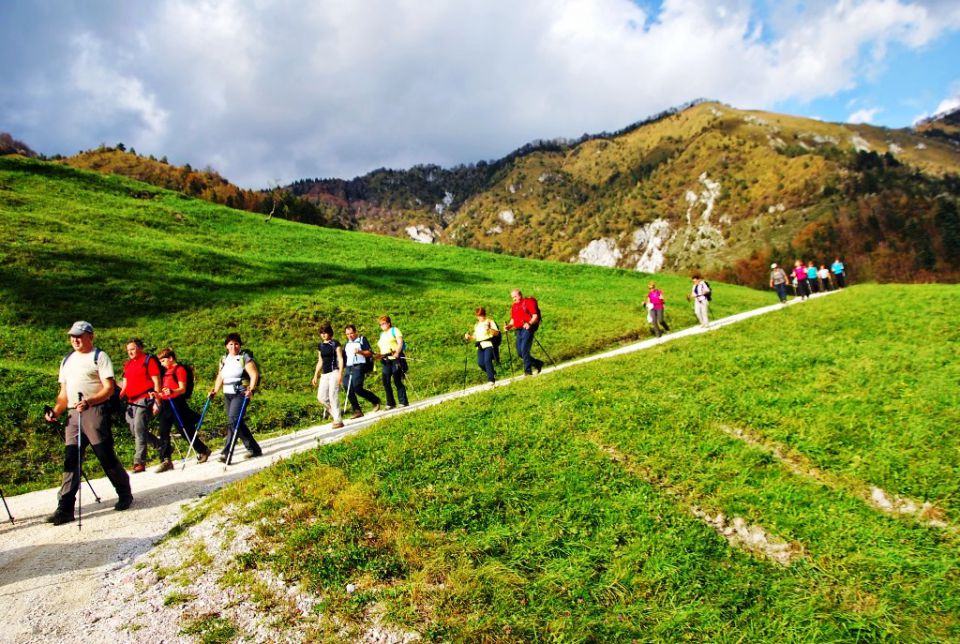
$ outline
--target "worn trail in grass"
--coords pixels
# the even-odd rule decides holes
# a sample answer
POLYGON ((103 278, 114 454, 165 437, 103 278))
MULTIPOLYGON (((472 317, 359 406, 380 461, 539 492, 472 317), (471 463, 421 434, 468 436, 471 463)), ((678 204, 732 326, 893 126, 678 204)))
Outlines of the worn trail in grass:
POLYGON ((432 639, 565 640, 692 639, 789 641, 874 640, 944 641, 960 637, 960 551, 956 532, 880 511, 856 492, 867 484, 936 505, 947 525, 956 526, 960 454, 957 382, 960 364, 948 348, 957 341, 958 288, 942 286, 865 286, 712 333, 666 344, 638 355, 577 367, 383 425, 337 445, 303 455, 223 492, 220 502, 249 504, 243 520, 256 521, 259 541, 249 566, 270 566, 322 596, 326 613, 361 625, 373 610, 432 639), (706 519, 720 515, 759 528, 795 553, 788 564, 732 544, 706 519), (800 454, 834 482, 804 475, 766 450, 729 433, 734 426, 800 454), (901 314, 904 301, 920 313, 910 321, 901 314), (343 589, 348 581, 360 589, 351 595, 343 589))

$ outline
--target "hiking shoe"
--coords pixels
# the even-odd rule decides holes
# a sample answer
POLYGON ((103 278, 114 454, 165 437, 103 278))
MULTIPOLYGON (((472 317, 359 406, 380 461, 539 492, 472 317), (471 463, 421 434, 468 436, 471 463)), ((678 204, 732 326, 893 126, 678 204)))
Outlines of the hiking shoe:
POLYGON ((377 412, 381 409, 381 405, 378 403, 374 405, 371 411, 371 413, 373 413, 377 412))
POLYGON ((135 473, 140 473, 144 472, 146 468, 144 463, 137 463, 133 465, 132 472, 135 473))
POLYGON ((247 458, 254 458, 261 457, 262 455, 262 451, 252 451, 248 450, 246 453, 247 458))
POLYGON ((199 454, 198 454, 197 458, 197 462, 200 464, 207 462, 212 452, 208 451, 207 452, 199 454))
POLYGON ((59 507, 57 509, 53 514, 46 518, 46 522, 51 523, 54 525, 62 525, 74 521, 75 519, 73 508, 72 505, 70 508, 66 509, 59 507))
POLYGON ((158 468, 155 471, 155 473, 161 473, 173 470, 174 466, 170 458, 162 461, 158 468))
POLYGON ((114 507, 115 511, 123 511, 127 509, 132 505, 133 501, 133 497, 130 493, 126 495, 120 496, 117 502, 114 507))
POLYGON ((350 419, 356 419, 361 418, 365 415, 360 410, 356 410, 350 417, 350 419))
POLYGON ((385 408, 386 411, 393 410, 395 407, 395 405, 387 405, 385 408))
POLYGON ((335 429, 343 428, 344 427, 344 423, 342 422, 335 422, 337 423, 333 423, 332 428, 335 429))
POLYGON ((221 463, 226 463, 227 459, 227 455, 222 453, 218 455, 217 460, 221 463))

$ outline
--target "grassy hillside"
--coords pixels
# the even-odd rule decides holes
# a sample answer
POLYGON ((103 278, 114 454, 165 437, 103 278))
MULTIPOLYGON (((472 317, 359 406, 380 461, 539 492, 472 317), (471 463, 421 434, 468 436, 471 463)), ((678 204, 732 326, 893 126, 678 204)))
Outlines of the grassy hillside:
MULTIPOLYGON (((170 345, 198 371, 197 402, 214 375, 226 331, 238 330, 264 370, 264 391, 251 410, 252 425, 262 431, 280 431, 319 420, 319 409, 309 383, 315 363, 319 324, 328 320, 338 327, 353 322, 369 337, 377 337, 376 316, 389 313, 408 339, 413 366, 409 382, 414 399, 461 387, 466 347, 460 337, 473 323, 473 308, 483 305, 501 322, 509 306, 509 290, 518 286, 540 299, 546 322, 538 338, 556 360, 612 347, 648 334, 642 302, 648 276, 630 272, 524 260, 458 248, 429 246, 371 235, 319 228, 228 209, 119 177, 82 171, 56 164, 9 157, 0 159, 0 378, 0 441, 7 457, 0 461, 0 479, 6 493, 52 483, 59 478, 60 440, 40 419, 42 405, 54 400, 58 362, 69 349, 65 331, 77 318, 91 321, 98 330, 98 343, 121 366, 125 339, 140 335, 152 349, 170 345)), ((773 295, 718 284, 714 310, 717 317, 771 302, 773 295)), ((683 298, 690 284, 686 276, 657 276, 668 297, 668 320, 680 328, 695 320, 683 298)), ((116 431, 125 463, 131 449, 126 428, 116 431)), ((204 426, 213 433, 224 420, 219 407, 204 426)), ((471 365, 470 382, 481 381, 471 365)))
MULTIPOLYGON (((347 440, 304 454, 221 491, 191 521, 222 508, 257 531, 252 552, 238 558, 222 581, 255 605, 273 606, 257 571, 267 568, 318 596, 320 623, 312 638, 350 640, 376 622, 418 632, 428 641, 957 641, 960 637, 960 403, 956 321, 960 316, 960 290, 955 286, 860 286, 832 296, 632 356, 580 367, 384 423, 347 440), (920 511, 902 515, 877 507, 877 498, 898 498, 915 500, 920 511)), ((207 556, 195 553, 183 572, 186 619, 191 615, 191 568, 207 556)))

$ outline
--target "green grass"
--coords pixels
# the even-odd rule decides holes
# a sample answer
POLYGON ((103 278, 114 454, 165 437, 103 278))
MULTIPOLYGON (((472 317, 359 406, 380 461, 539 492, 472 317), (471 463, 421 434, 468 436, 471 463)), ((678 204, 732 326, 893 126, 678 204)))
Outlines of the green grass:
POLYGON ((960 638, 960 486, 960 363, 953 354, 958 338, 960 292, 956 286, 865 286, 632 356, 579 367, 388 421, 344 441, 298 456, 214 495, 205 513, 227 503, 247 508, 240 519, 258 526, 252 560, 323 596, 323 614, 358 629, 376 605, 390 624, 420 632, 430 641, 955 641, 960 638), (788 567, 734 546, 691 512, 694 507, 763 527, 774 539, 793 544, 798 556, 788 567), (915 518, 891 516, 871 507, 857 491, 867 485, 937 505, 949 528, 934 528, 915 518), (796 473, 765 451, 729 436, 731 426, 810 461, 822 478, 796 473))
MULTIPOLYGON (((260 433, 281 432, 319 421, 319 407, 309 383, 315 363, 319 324, 328 320, 338 327, 351 322, 375 340, 377 315, 388 313, 408 339, 413 364, 409 382, 414 399, 462 387, 464 356, 468 351, 470 382, 481 382, 472 353, 459 338, 473 324, 473 308, 484 305, 501 323, 509 306, 509 291, 516 286, 539 298, 546 322, 538 338, 556 360, 583 355, 648 335, 642 303, 649 276, 627 271, 535 261, 444 246, 427 246, 384 237, 312 227, 228 209, 118 177, 109 177, 42 162, 9 157, 0 159, 0 359, 0 444, 6 456, 0 463, 0 478, 8 495, 53 484, 59 480, 62 438, 40 420, 42 405, 55 399, 58 361, 69 351, 65 330, 77 319, 90 320, 97 329, 97 342, 121 369, 125 339, 139 335, 149 347, 173 346, 183 360, 197 367, 197 404, 212 381, 226 332, 238 330, 262 367, 265 388, 249 411, 252 424, 260 433)), ((667 319, 677 328, 694 324, 693 312, 683 299, 689 283, 685 276, 657 275, 668 301, 667 319)), ((718 317, 772 302, 771 294, 717 284, 714 315, 718 317)), ((131 462, 132 443, 125 425, 118 424, 115 433, 123 462, 131 462)), ((215 437, 225 421, 222 407, 213 407, 204 426, 215 437)))

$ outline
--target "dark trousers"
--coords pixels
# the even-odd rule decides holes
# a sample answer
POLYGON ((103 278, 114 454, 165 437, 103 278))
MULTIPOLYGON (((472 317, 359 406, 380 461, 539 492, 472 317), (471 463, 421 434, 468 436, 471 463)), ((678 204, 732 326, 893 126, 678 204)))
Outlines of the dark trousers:
POLYGON ((81 483, 81 477, 78 469, 87 445, 91 446, 101 466, 120 498, 131 496, 129 476, 121 464, 115 452, 109 414, 103 405, 90 408, 81 414, 72 409, 68 413, 68 418, 64 433, 65 446, 62 484, 58 494, 59 506, 65 508, 71 508, 75 502, 77 491, 81 483), (78 424, 82 419, 82 430, 78 442, 78 424))
POLYGON ((807 282, 810 289, 811 293, 819 293, 819 286, 817 278, 812 279, 808 278, 807 282))
POLYGON ((842 273, 834 273, 834 277, 837 284, 837 288, 845 288, 845 274, 841 272, 842 273))
POLYGON ((188 406, 184 396, 179 396, 173 399, 163 400, 159 414, 160 454, 161 460, 169 460, 172 454, 171 431, 172 427, 179 431, 180 435, 189 443, 192 439, 195 451, 199 454, 209 453, 209 449, 197 435, 194 441, 196 422, 200 416, 188 406))
POLYGON ((786 283, 778 283, 773 285, 777 293, 779 299, 781 303, 786 302, 787 296, 786 283))
POLYGON ((347 391, 347 396, 353 411, 358 412, 361 410, 357 396, 362 397, 373 405, 379 405, 382 400, 372 392, 363 387, 366 374, 363 371, 363 365, 353 365, 346 367, 345 376, 348 384, 347 391))
POLYGON ((397 390, 397 397, 401 405, 407 405, 408 403, 406 388, 403 382, 404 374, 400 365, 400 360, 391 360, 385 359, 381 361, 382 369, 382 382, 384 387, 386 400, 388 406, 395 406, 396 403, 391 385, 391 378, 397 390))
POLYGON ((807 279, 798 279, 797 293, 799 297, 805 298, 810 296, 810 288, 807 279))
MULTIPOLYGON (((230 452, 230 446, 235 440, 233 436, 234 431, 250 453, 258 456, 263 453, 257 441, 253 438, 253 434, 247 426, 247 421, 240 417, 240 410, 243 406, 244 393, 237 394, 224 394, 223 399, 227 414, 227 421, 229 425, 227 429, 227 442, 223 444, 223 449, 221 453, 225 456, 230 452), (238 417, 240 421, 240 427, 236 427, 238 417)), ((242 412, 245 418, 250 408, 250 402, 247 400, 247 408, 242 412)))
POLYGON ((664 331, 670 331, 669 327, 664 318, 664 309, 653 309, 649 310, 650 316, 652 323, 652 328, 655 336, 660 338, 664 331))
POLYGON ((533 328, 527 329, 521 328, 516 329, 516 348, 518 356, 522 359, 523 365, 524 373, 531 374, 534 367, 540 370, 543 366, 543 362, 537 359, 532 357, 531 353, 536 330, 533 328))
POLYGON ((488 382, 495 382, 496 374, 494 364, 494 359, 496 351, 495 347, 491 347, 485 348, 478 348, 477 353, 477 361, 478 365, 487 375, 488 382))

